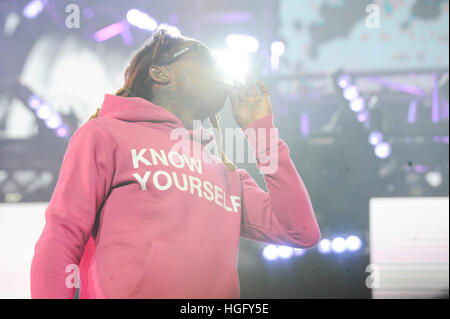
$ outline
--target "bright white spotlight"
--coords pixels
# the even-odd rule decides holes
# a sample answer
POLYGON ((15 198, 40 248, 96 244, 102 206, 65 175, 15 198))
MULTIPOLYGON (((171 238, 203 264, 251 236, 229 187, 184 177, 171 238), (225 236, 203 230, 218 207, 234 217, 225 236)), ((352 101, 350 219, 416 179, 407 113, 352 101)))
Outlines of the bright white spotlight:
POLYGON ((226 43, 229 48, 233 50, 241 50, 249 53, 253 53, 257 51, 259 48, 259 43, 257 39, 252 36, 244 35, 231 34, 226 37, 226 43))
POLYGON ((345 251, 346 247, 346 242, 344 238, 340 237, 337 237, 333 239, 331 243, 331 249, 336 253, 341 253, 345 251))
POLYGON ((46 4, 47 4, 47 0, 32 0, 25 6, 22 12, 22 14, 26 17, 30 19, 34 19, 43 9, 46 4))
POLYGON ((359 95, 359 93, 358 88, 354 85, 350 85, 345 88, 343 92, 344 97, 348 100, 352 100, 356 99, 359 95))
POLYGON ((286 259, 292 257, 294 253, 294 249, 291 247, 286 246, 282 245, 283 246, 278 246, 278 256, 281 258, 286 259))
POLYGON ((286 48, 284 43, 280 41, 274 41, 271 45, 271 50, 272 54, 279 57, 283 55, 285 52, 285 50, 286 48))
POLYGON ((431 187, 435 188, 436 187, 440 186, 442 183, 442 176, 440 172, 438 171, 430 171, 425 175, 425 179, 431 187))
POLYGON ((383 137, 382 133, 378 131, 374 131, 369 135, 369 139, 368 139, 370 144, 372 145, 376 145, 382 141, 383 137))
POLYGON ((230 81, 238 81, 243 82, 248 71, 249 67, 249 58, 247 53, 243 51, 239 50, 230 50, 213 50, 212 53, 216 57, 217 61, 227 77, 228 77, 230 81))
POLYGON ((40 107, 36 110, 36 114, 38 118, 42 119, 46 119, 50 116, 52 112, 48 104, 44 103, 40 105, 40 107))
POLYGON ((390 144, 386 142, 381 142, 376 145, 374 151, 376 156, 383 159, 387 158, 390 156, 391 150, 390 144))
POLYGON ((319 241, 318 248, 319 252, 323 254, 327 254, 331 252, 331 241, 327 239, 323 239, 319 241))
POLYGON ((141 29, 144 29, 152 31, 156 30, 158 25, 156 21, 148 15, 147 14, 136 9, 132 9, 128 11, 126 16, 129 23, 141 29))
POLYGON ((346 238, 346 249, 350 251, 356 251, 360 249, 362 245, 362 242, 360 238, 356 236, 350 236, 346 238))
POLYGON ((178 37, 181 35, 181 31, 176 27, 168 24, 163 23, 158 26, 157 31, 162 30, 160 29, 165 29, 168 33, 170 36, 174 37, 178 37))
POLYGON ((277 259, 278 257, 278 249, 276 245, 274 245, 270 244, 270 245, 265 246, 263 250, 263 257, 267 260, 271 261, 277 259))
POLYGON ((365 106, 365 101, 362 97, 358 97, 350 102, 350 108, 355 112, 359 112, 363 110, 365 106))
POLYGON ((58 127, 62 124, 62 120, 60 116, 58 114, 54 113, 47 118, 45 122, 48 127, 52 129, 54 129, 58 127))

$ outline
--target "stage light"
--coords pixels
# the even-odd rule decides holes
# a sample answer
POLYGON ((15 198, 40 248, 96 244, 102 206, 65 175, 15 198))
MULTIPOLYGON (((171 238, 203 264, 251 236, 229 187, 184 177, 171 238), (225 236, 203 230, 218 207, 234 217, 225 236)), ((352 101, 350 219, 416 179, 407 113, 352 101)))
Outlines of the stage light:
POLYGON ((294 255, 297 256, 301 256, 305 254, 306 253, 306 249, 298 248, 294 248, 293 251, 294 255))
POLYGON ((360 122, 365 122, 368 118, 368 112, 365 110, 361 111, 357 114, 357 120, 360 122))
POLYGON ((216 57, 217 61, 227 77, 232 81, 238 81, 243 82, 248 71, 249 67, 249 59, 247 53, 239 50, 233 50, 229 49, 227 50, 213 50, 213 55, 216 57))
POLYGON ((259 48, 259 43, 257 39, 251 36, 245 35, 230 34, 226 38, 226 43, 229 48, 233 50, 241 50, 249 53, 253 53, 257 51, 259 48))
POLYGON ((438 171, 430 171, 425 175, 425 179, 431 187, 435 188, 440 186, 442 183, 442 176, 440 172, 438 171))
POLYGON ((20 22, 21 19, 19 15, 13 12, 8 14, 5 20, 4 29, 4 33, 9 36, 10 35, 12 35, 15 31, 20 22))
POLYGON ((62 120, 60 116, 58 114, 54 113, 47 118, 45 122, 48 128, 54 129, 58 127, 62 124, 62 120))
POLYGON ((350 251, 356 251, 360 249, 362 245, 362 242, 359 237, 355 236, 350 236, 346 238, 346 249, 350 251))
POLYGON ((47 0, 32 0, 25 6, 22 12, 22 13, 26 18, 33 19, 40 13, 41 13, 44 7, 47 3, 47 0))
POLYGON ((66 126, 65 125, 61 127, 56 130, 56 134, 60 137, 65 137, 67 136, 69 131, 68 130, 66 126))
POLYGON ((340 75, 338 79, 338 83, 339 87, 344 88, 346 88, 349 84, 350 86, 350 76, 348 75, 340 75))
POLYGON ((155 19, 152 18, 148 15, 147 14, 136 9, 132 9, 127 12, 126 18, 129 23, 129 24, 133 25, 141 29, 145 29, 150 31, 154 31, 156 30, 158 25, 155 19))
POLYGON ((413 124, 415 122, 416 118, 417 109, 418 101, 416 100, 412 100, 409 105, 408 114, 408 119, 407 119, 409 124, 413 124))
POLYGON ((157 31, 162 30, 160 29, 165 29, 168 33, 170 35, 173 37, 177 37, 181 36, 181 32, 180 31, 177 27, 173 26, 163 23, 158 26, 157 31))
POLYGON ((270 245, 265 246, 263 250, 263 257, 267 260, 271 261, 277 259, 278 257, 278 249, 276 245, 274 245, 270 244, 270 245))
POLYGON ((124 31, 124 27, 122 23, 121 22, 117 22, 102 29, 98 31, 94 34, 94 37, 97 42, 102 42, 116 36, 124 31))
POLYGON ((370 144, 373 145, 377 145, 378 143, 382 142, 383 137, 382 133, 378 131, 374 131, 369 135, 369 139, 368 139, 370 144))
POLYGON ((319 252, 323 254, 327 254, 331 252, 331 241, 327 239, 323 239, 319 241, 318 248, 319 252))
POLYGON ((83 12, 83 16, 88 19, 89 19, 93 18, 94 14, 94 12, 92 8, 91 7, 87 7, 85 8, 84 8, 83 12))
POLYGON ((294 255, 294 250, 292 247, 281 245, 283 246, 278 246, 278 257, 285 259, 292 257, 293 253, 294 255))
POLYGON ((33 94, 29 97, 27 102, 31 109, 36 109, 41 105, 41 101, 39 97, 38 96, 33 94))
POLYGON ((355 85, 351 85, 346 87, 345 86, 343 93, 344 97, 348 100, 352 100, 356 99, 359 95, 359 93, 358 89, 355 85))
POLYGON ((271 45, 271 50, 272 54, 279 57, 283 55, 285 52, 285 45, 283 42, 279 41, 274 41, 271 45))
POLYGON ((390 156, 391 150, 390 144, 386 142, 381 142, 376 145, 374 151, 376 156, 383 159, 387 158, 390 156))
POLYGON ((350 102, 350 108, 355 112, 359 112, 363 110, 365 106, 365 101, 362 97, 358 97, 350 102))
POLYGON ((346 242, 344 238, 340 237, 337 237, 333 239, 331 243, 331 249, 336 253, 341 253, 345 251, 346 247, 346 242))
POLYGON ((42 103, 39 108, 36 110, 36 114, 38 118, 43 119, 47 119, 51 114, 52 113, 50 108, 47 103, 42 103))

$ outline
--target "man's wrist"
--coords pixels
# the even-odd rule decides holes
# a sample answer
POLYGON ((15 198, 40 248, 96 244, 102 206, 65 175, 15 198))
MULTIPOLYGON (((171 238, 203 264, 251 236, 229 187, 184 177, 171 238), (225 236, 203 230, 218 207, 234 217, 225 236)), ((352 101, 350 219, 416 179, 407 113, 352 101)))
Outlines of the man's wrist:
POLYGON ((246 126, 242 129, 247 139, 252 146, 256 154, 258 160, 261 156, 265 156, 268 150, 278 147, 278 129, 274 127, 273 120, 274 116, 271 114, 254 121, 246 126))

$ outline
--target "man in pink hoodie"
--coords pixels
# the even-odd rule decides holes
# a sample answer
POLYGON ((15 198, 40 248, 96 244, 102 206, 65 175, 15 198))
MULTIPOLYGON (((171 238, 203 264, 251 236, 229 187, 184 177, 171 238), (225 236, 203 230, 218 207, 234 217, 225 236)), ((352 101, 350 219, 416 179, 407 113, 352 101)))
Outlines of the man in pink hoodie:
POLYGON ((78 282, 74 279, 80 274, 80 298, 240 298, 237 269, 237 261, 240 237, 258 241, 307 248, 314 246, 321 237, 307 190, 290 158, 288 146, 278 138, 273 122, 269 92, 261 81, 253 82, 249 77, 243 85, 227 86, 208 48, 198 41, 184 37, 171 37, 163 30, 154 35, 135 55, 125 74, 125 86, 114 95, 106 94, 101 109, 76 131, 69 143, 54 192, 45 213, 46 225, 36 245, 31 268, 31 298, 73 298, 78 282), (253 148, 259 169, 263 172, 268 192, 263 191, 245 170, 236 168, 223 153, 221 137, 207 136, 203 129, 193 128, 194 121, 209 118, 213 127, 220 128, 216 115, 229 95, 235 119, 253 148), (188 144, 202 150, 189 155, 180 149, 188 144), (221 159, 207 150, 214 139, 221 159), (177 130, 186 130, 186 135, 180 140, 173 137, 177 130), (275 168, 267 158, 277 158, 275 168))

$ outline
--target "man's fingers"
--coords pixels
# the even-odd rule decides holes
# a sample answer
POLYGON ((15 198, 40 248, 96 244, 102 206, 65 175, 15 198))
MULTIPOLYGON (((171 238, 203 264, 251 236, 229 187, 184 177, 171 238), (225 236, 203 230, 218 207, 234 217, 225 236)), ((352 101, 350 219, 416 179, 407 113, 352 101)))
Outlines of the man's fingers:
POLYGON ((245 83, 237 81, 234 84, 234 89, 240 99, 243 100, 249 95, 249 91, 245 83))
POLYGON ((266 85, 260 80, 257 80, 256 83, 257 86, 263 96, 270 96, 270 92, 266 85))

